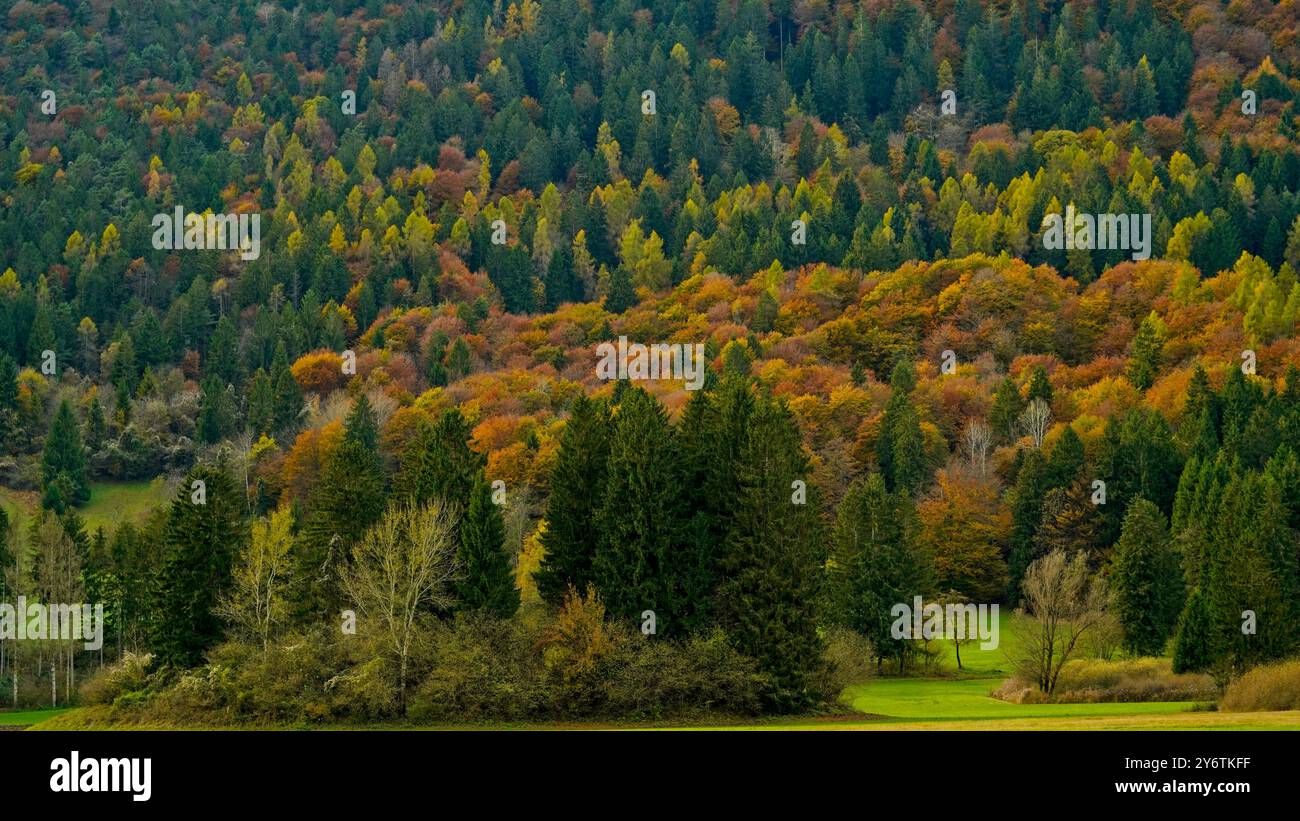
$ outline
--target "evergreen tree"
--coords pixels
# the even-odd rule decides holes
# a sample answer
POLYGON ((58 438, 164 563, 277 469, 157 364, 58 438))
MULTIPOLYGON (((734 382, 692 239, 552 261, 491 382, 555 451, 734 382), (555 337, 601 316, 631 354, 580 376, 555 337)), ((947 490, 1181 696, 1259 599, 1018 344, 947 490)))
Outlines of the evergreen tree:
POLYGON ((276 430, 294 430, 303 412, 303 398, 301 390, 289 367, 287 353, 283 340, 277 344, 272 363, 270 378, 272 383, 274 408, 274 421, 276 430))
POLYGON ((230 477, 221 468, 197 467, 189 473, 171 504, 165 523, 162 561, 156 577, 151 644, 156 664, 191 667, 201 663, 205 652, 219 641, 222 635, 222 624, 215 612, 216 605, 231 584, 234 560, 243 546, 246 535, 239 492, 230 477))
POLYGON ((680 634, 682 627, 678 622, 682 600, 680 573, 686 548, 682 524, 685 517, 677 443, 662 405, 640 387, 628 389, 614 417, 604 494, 596 519, 600 535, 592 565, 595 583, 612 617, 638 623, 644 610, 655 611, 658 635, 680 634))
POLYGON ((1119 619, 1123 628, 1125 649, 1136 655, 1161 656, 1182 607, 1182 585, 1177 559, 1171 550, 1164 516, 1153 503, 1140 498, 1130 504, 1124 518, 1122 532, 1111 558, 1110 579, 1119 619))
POLYGON ((510 618, 520 605, 520 594, 515 582, 511 558, 506 551, 504 541, 504 525, 499 507, 492 500, 492 488, 480 473, 472 489, 467 509, 460 526, 459 558, 463 576, 457 584, 458 607, 463 610, 485 610, 500 618, 510 618))
POLYGON ((1043 498, 1047 490, 1047 467, 1040 452, 1032 449, 1022 452, 1022 460, 1012 492, 1011 510, 1012 526, 1008 563, 1009 579, 1008 599, 1013 605, 1019 602, 1021 581, 1027 568, 1037 556, 1036 534, 1042 517, 1043 498))
POLYGON ((990 412, 990 421, 994 434, 1002 441, 1014 441, 1017 437, 1019 419, 1024 410, 1026 403, 1022 398, 1014 380, 1008 376, 999 382, 994 394, 993 406, 990 412))
POLYGON ((803 505, 792 499, 792 483, 808 476, 809 467, 796 424, 785 406, 768 399, 756 406, 738 462, 738 492, 733 526, 726 542, 718 598, 719 621, 741 653, 755 658, 770 680, 763 699, 768 710, 786 713, 804 708, 818 697, 809 680, 820 669, 822 646, 817 629, 816 604, 820 598, 821 568, 826 558, 815 494, 810 492, 803 505))
POLYGON ((1036 366, 1032 371, 1026 394, 1026 404, 1040 398, 1050 406, 1053 398, 1053 390, 1045 370, 1042 366, 1036 366))
POLYGON ((42 505, 61 514, 68 506, 84 504, 91 496, 87 477, 84 449, 77 424, 68 401, 64 399, 60 404, 44 446, 42 461, 42 505))
POLYGON ((0 453, 16 453, 19 415, 17 378, 18 374, 17 367, 13 359, 3 351, 0 351, 0 453))
POLYGON ((1127 368, 1128 380, 1140 391, 1145 391, 1153 384, 1160 365, 1162 343, 1159 318, 1153 312, 1144 318, 1132 343, 1132 351, 1127 368))
POLYGON ((604 302, 605 310, 615 314, 620 314, 636 304, 637 300, 631 276, 632 275, 621 265, 616 267, 610 275, 609 290, 604 302))
POLYGON ((1200 589, 1196 587, 1189 596, 1180 617, 1175 637, 1172 665, 1173 673, 1201 672, 1209 668, 1213 658, 1210 647, 1211 622, 1205 598, 1200 589))
POLYGON ((534 578, 539 593, 544 600, 556 606, 562 603, 567 589, 584 590, 594 582, 592 565, 599 539, 596 515, 604 495, 605 476, 610 444, 610 413, 604 402, 579 395, 561 434, 559 449, 551 477, 551 490, 545 513, 546 526, 540 538, 545 553, 534 578))
POLYGON ((915 596, 925 596, 931 592, 932 573, 928 561, 916 542, 916 522, 910 500, 904 492, 889 492, 879 474, 872 474, 850 486, 838 509, 833 537, 833 561, 830 576, 830 609, 835 618, 871 640, 878 659, 896 659, 901 670, 912 648, 910 642, 891 636, 892 608, 899 603, 911 604, 915 596))

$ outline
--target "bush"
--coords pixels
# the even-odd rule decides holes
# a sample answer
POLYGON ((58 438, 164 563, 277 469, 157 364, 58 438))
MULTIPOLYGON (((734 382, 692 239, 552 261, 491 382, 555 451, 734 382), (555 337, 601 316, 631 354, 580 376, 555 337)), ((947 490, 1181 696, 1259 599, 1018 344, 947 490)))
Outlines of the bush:
POLYGON ((825 647, 823 654, 824 665, 822 672, 810 683, 829 701, 837 700, 848 686, 866 682, 874 676, 875 668, 872 662, 874 648, 869 639, 846 627, 834 626, 826 630, 823 636, 825 647))
POLYGON ((693 636, 678 642, 632 636, 620 643, 610 671, 612 675, 605 685, 604 710, 612 715, 632 719, 656 719, 708 714, 753 715, 759 713, 761 692, 767 680, 758 670, 757 662, 735 650, 719 628, 707 634, 693 636))
POLYGON ((152 660, 152 655, 127 652, 120 661, 102 668, 81 684, 79 690, 83 704, 91 705, 102 704, 110 705, 129 694, 145 691, 149 684, 149 666, 152 660))
POLYGON ((1080 659, 1067 662, 1060 673, 1055 694, 1042 694, 1033 683, 1016 677, 1006 680, 992 695, 997 698, 1016 703, 1093 703, 1171 701, 1212 701, 1218 692, 1213 680, 1208 674, 1173 674, 1170 660, 1165 658, 1142 658, 1117 661, 1094 659, 1080 659))
POLYGON ((1226 712, 1243 712, 1289 710, 1300 710, 1300 658, 1256 667, 1228 685, 1219 704, 1219 710, 1226 712))
POLYGON ((408 711, 408 717, 418 722, 486 719, 519 720, 535 714, 542 699, 540 659, 534 651, 538 636, 519 620, 503 621, 476 613, 461 613, 452 623, 438 625, 433 638, 432 670, 416 687, 408 711))

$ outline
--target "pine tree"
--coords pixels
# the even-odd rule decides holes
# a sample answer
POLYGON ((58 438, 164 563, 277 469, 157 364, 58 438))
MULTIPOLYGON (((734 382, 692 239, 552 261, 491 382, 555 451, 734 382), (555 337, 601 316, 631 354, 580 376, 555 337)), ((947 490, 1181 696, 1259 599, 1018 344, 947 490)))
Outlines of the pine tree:
POLYGON ((738 490, 733 526, 726 542, 718 598, 719 621, 740 652, 758 660, 759 667, 770 679, 763 699, 769 712, 790 712, 805 708, 821 694, 814 692, 809 679, 820 670, 822 645, 817 629, 817 603, 820 598, 821 568, 826 558, 815 494, 810 490, 803 505, 792 498, 792 482, 805 480, 809 470, 798 428, 786 407, 771 400, 764 400, 756 408, 737 464, 738 490))
POLYGON ((1140 391, 1145 391, 1153 384, 1160 365, 1162 343, 1159 318, 1153 312, 1144 318, 1132 342, 1132 353, 1127 366, 1127 375, 1130 382, 1140 391))
POLYGON ((1161 656, 1182 606, 1182 585, 1177 559, 1171 550, 1164 516, 1153 503, 1140 498, 1130 504, 1124 518, 1122 531, 1111 558, 1110 579, 1119 619, 1123 628, 1125 649, 1136 655, 1161 656))
POLYGON ((1202 672, 1209 668, 1213 658, 1210 648, 1211 621, 1205 599, 1200 589, 1196 587, 1187 599, 1176 630, 1172 664, 1174 673, 1202 672))
POLYGON ((520 594, 515 582, 511 558, 507 553, 504 542, 504 525, 499 507, 492 500, 492 488, 480 473, 472 488, 467 509, 460 526, 459 558, 463 576, 457 584, 458 608, 464 610, 485 610, 500 618, 510 618, 520 605, 520 594))
POLYGON ((831 612, 835 618, 872 640, 878 659, 895 658, 901 669, 913 646, 907 641, 891 636, 891 608, 898 603, 911 603, 914 596, 930 594, 932 574, 928 558, 916 543, 916 524, 910 500, 904 492, 889 492, 878 473, 853 482, 840 504, 835 523, 829 597, 831 612))
POLYGON ((243 504, 235 484, 222 469, 211 467, 197 467, 189 473, 173 501, 166 518, 162 562, 156 577, 151 643, 156 664, 191 667, 201 663, 205 652, 219 641, 222 635, 222 625, 214 607, 231 584, 234 561, 247 537, 242 516, 243 504))
POLYGON ((993 406, 990 412, 990 423, 996 436, 1001 441, 1011 441, 1016 439, 1018 422, 1026 404, 1022 398, 1014 380, 1005 376, 998 384, 994 394, 993 406))
POLYGON ((274 398, 274 421, 276 430, 294 430, 303 412, 303 398, 301 390, 289 367, 287 353, 283 340, 276 345, 270 374, 274 398))
POLYGON ((683 499, 677 443, 662 405, 640 387, 627 390, 614 418, 604 493, 596 519, 600 535, 592 567, 596 585, 612 617, 638 623, 644 610, 654 610, 659 635, 680 634, 681 581, 678 575, 686 549, 682 524, 686 510, 683 499))
POLYGON ((1013 604, 1019 603, 1021 582, 1027 568, 1037 556, 1035 539, 1042 515, 1043 496, 1047 491, 1047 470, 1041 452, 1032 449, 1024 452, 1012 493, 1011 511, 1012 519, 1011 543, 1008 561, 1009 581, 1008 599, 1013 604))
POLYGON ((42 461, 42 505, 61 514, 68 506, 84 504, 90 497, 90 490, 86 471, 85 454, 77 423, 68 400, 62 400, 44 445, 42 461))
POLYGON ((604 495, 605 476, 610 444, 611 422, 609 411, 603 401, 594 401, 581 394, 576 400, 561 435, 559 449, 551 478, 551 489, 546 508, 546 528, 540 537, 545 553, 534 578, 539 593, 544 600, 556 606, 561 605, 568 587, 584 591, 594 580, 592 565, 599 538, 596 515, 604 495))
POLYGON ((622 265, 616 267, 610 275, 609 290, 604 302, 604 307, 606 311, 619 315, 637 303, 637 299, 631 276, 622 265))
POLYGON ((17 378, 18 374, 17 367, 13 359, 6 352, 0 351, 0 453, 16 452, 19 415, 17 378))

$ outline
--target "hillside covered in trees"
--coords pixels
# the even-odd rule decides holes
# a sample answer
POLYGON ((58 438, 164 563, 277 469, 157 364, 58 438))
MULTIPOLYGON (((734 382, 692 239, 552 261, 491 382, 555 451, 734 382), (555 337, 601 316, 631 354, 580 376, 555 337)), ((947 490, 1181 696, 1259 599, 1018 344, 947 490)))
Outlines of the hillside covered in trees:
POLYGON ((914 598, 1039 610, 1035 595, 1058 555, 1076 558, 1125 657, 1171 655, 1174 672, 1208 672, 1221 684, 1300 651, 1300 142, 1300 8, 1293 2, 723 0, 694 3, 581 0, 248 3, 18 2, 5 12, 0 63, 0 486, 32 502, 0 510, 0 601, 103 602, 107 621, 102 651, 65 641, 0 641, 0 688, 17 705, 76 699, 179 721, 447 720, 787 713, 822 708, 863 676, 920 668, 928 650, 891 633, 891 606, 914 598), (608 381, 597 370, 599 346, 623 339, 648 345, 702 345, 708 374, 698 392, 679 379, 608 381), (1124 248, 1052 248, 1044 218, 1065 212, 1150 216, 1149 259, 1124 248), (159 241, 159 217, 179 213, 258 217, 256 246, 214 251, 159 241), (145 520, 92 528, 82 519, 94 485, 162 478, 170 489, 145 520))

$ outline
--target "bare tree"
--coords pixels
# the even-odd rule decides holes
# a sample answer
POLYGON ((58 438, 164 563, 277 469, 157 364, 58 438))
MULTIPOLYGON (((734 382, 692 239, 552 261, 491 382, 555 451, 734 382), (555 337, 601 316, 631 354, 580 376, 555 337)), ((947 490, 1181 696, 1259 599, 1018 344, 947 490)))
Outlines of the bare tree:
POLYGON ((1050 407, 1042 398, 1034 398, 1020 415, 1020 425, 1022 430, 1033 438, 1035 448, 1041 448, 1046 433, 1050 427, 1052 415, 1050 407))
POLYGON ((992 440, 991 429, 981 420, 970 420, 963 433, 962 444, 972 473, 982 479, 987 476, 987 460, 992 440))
POLYGON ((407 668, 417 629, 417 617, 425 606, 446 607, 453 603, 452 585, 459 571, 455 544, 453 509, 437 498, 422 507, 393 505, 353 548, 351 564, 341 573, 342 587, 367 621, 372 623, 379 639, 396 660, 399 668, 400 703, 405 707, 407 668))
POLYGON ((270 518, 253 522, 250 544, 234 571, 232 588, 217 608, 221 615, 259 641, 264 651, 268 646, 276 624, 283 619, 285 608, 283 587, 290 568, 289 554, 293 543, 293 514, 286 508, 271 512, 270 518))
POLYGON ((1032 563, 1026 571, 1022 585, 1022 595, 1027 618, 1012 622, 1018 637, 1018 655, 1009 659, 1022 678, 1033 681, 1043 693, 1053 693, 1062 668, 1079 646, 1081 639, 1104 624, 1106 595, 1104 581, 1090 574, 1085 553, 1081 550, 1070 557, 1063 551, 1056 550, 1032 563))

